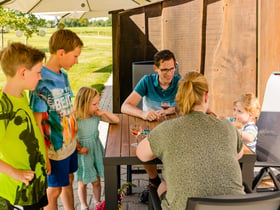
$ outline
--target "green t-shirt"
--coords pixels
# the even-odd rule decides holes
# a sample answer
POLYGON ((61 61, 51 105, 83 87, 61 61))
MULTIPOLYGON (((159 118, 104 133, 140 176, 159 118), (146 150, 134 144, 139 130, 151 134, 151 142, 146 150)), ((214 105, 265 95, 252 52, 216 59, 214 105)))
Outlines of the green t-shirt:
POLYGON ((22 206, 31 205, 38 203, 42 197, 46 195, 47 182, 46 177, 47 177, 46 166, 46 152, 44 142, 40 131, 37 125, 32 112, 28 104, 28 101, 25 92, 22 93, 24 97, 19 98, 3 93, 0 89, 0 160, 18 169, 36 171, 33 180, 29 182, 28 187, 23 183, 12 178, 6 174, 0 172, 0 197, 4 198, 14 205, 18 205, 22 206))

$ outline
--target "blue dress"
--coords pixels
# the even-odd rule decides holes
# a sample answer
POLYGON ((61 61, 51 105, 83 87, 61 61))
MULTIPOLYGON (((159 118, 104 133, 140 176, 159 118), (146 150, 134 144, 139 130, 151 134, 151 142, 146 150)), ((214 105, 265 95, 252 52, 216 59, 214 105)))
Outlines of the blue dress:
POLYGON ((78 169, 75 173, 75 177, 76 181, 83 181, 84 185, 92 182, 97 181, 97 176, 104 179, 104 167, 103 163, 104 149, 101 142, 99 138, 99 134, 98 127, 100 121, 100 117, 93 116, 88 119, 83 119, 77 120, 77 124, 78 128, 77 137, 79 142, 82 147, 88 148, 88 155, 78 154, 78 169))

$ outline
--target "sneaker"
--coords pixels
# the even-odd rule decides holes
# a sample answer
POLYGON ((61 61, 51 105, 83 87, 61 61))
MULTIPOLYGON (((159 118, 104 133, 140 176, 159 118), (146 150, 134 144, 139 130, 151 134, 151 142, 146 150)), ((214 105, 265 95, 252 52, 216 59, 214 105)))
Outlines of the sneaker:
POLYGON ((145 186, 145 189, 141 192, 139 197, 139 201, 143 203, 147 202, 149 199, 149 188, 152 187, 157 189, 157 188, 154 184, 150 183, 146 188, 145 186))

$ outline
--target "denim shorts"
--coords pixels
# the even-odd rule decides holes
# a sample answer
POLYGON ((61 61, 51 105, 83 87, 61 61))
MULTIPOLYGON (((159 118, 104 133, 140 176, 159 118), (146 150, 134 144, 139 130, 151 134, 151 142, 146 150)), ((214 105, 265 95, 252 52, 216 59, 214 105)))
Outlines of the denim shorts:
POLYGON ((65 159, 61 160, 51 160, 50 158, 51 168, 51 174, 48 175, 48 186, 51 187, 62 187, 67 186, 70 184, 69 179, 69 174, 71 174, 75 172, 77 170, 78 166, 77 154, 77 150, 75 150, 70 156, 65 159))

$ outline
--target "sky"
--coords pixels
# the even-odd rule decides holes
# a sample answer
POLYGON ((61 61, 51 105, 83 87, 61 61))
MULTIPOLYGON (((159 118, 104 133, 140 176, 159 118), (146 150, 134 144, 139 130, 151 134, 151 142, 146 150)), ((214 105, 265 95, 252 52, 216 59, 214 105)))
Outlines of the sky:
MULTIPOLYGON (((37 17, 42 18, 47 20, 51 20, 55 21, 56 19, 56 16, 51 15, 49 15, 37 14, 39 13, 35 14, 37 17)), ((97 18, 91 18, 91 20, 98 20, 103 19, 101 20, 106 20, 109 18, 107 17, 99 17, 97 18)), ((60 17, 61 16, 57 16, 59 19, 60 17)))

